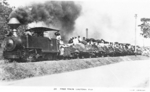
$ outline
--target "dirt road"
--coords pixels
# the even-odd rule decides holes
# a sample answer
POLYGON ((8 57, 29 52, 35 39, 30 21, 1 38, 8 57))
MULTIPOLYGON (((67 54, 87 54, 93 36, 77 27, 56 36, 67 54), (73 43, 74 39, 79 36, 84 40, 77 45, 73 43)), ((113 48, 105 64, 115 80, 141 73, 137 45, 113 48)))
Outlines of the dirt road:
POLYGON ((116 64, 112 64, 104 66, 97 67, 93 68, 76 71, 51 75, 39 77, 32 78, 15 81, 12 82, 2 83, 3 85, 18 86, 50 86, 55 87, 53 86, 64 87, 145 87, 149 86, 150 70, 150 60, 139 60, 137 61, 131 61, 121 62, 116 64))

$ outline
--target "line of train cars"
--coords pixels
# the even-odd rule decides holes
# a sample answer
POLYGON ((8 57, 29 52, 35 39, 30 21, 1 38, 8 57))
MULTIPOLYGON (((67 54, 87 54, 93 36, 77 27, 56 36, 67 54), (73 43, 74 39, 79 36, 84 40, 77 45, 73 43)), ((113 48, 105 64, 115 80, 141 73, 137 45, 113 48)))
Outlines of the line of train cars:
MULTIPOLYGON (((74 44, 71 42, 67 44, 60 44, 60 41, 55 38, 53 38, 49 39, 48 37, 44 37, 43 33, 47 31, 51 32, 54 31, 58 32, 59 30, 43 27, 35 27, 27 30, 24 32, 28 32, 36 34, 37 35, 31 35, 27 34, 23 36, 18 36, 17 33, 16 28, 17 28, 16 24, 19 22, 16 23, 16 21, 15 23, 11 21, 9 24, 13 30, 11 35, 7 36, 4 40, 2 44, 3 52, 3 58, 10 61, 14 61, 29 62, 45 60, 67 59, 84 58, 100 57, 105 56, 118 56, 129 55, 133 55, 135 54, 134 49, 135 47, 129 44, 114 43, 110 43, 106 42, 103 40, 85 39, 84 42, 81 42, 77 44, 74 44), (92 42, 94 44, 88 44, 92 42)), ((136 54, 141 54, 140 47, 138 47, 136 54)), ((17 21, 14 17, 12 20, 14 21, 14 20, 17 21)))

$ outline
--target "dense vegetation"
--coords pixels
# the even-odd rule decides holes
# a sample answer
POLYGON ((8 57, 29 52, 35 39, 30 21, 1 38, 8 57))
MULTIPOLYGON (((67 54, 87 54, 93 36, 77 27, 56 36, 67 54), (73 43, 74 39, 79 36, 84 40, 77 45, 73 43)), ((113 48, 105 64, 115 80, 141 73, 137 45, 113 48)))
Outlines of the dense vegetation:
POLYGON ((141 31, 142 31, 141 35, 145 38, 150 38, 150 25, 149 21, 150 23, 150 18, 141 18, 141 20, 142 24, 138 26, 141 27, 141 31))
POLYGON ((7 32, 9 29, 8 24, 7 26, 7 22, 9 18, 9 14, 12 12, 13 8, 9 6, 9 5, 6 0, 2 0, 4 1, 0 1, 0 42, 5 38, 5 34, 7 34, 7 32))

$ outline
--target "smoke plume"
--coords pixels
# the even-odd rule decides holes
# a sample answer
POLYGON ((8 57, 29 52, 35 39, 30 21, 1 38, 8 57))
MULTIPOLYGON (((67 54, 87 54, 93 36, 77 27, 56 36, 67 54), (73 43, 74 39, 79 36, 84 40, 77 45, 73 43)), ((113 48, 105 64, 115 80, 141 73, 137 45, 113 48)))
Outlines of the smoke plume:
POLYGON ((34 22, 43 22, 46 26, 50 27, 54 27, 61 30, 61 34, 64 39, 62 40, 67 40, 68 38, 67 34, 68 35, 71 34, 73 32, 76 19, 79 17, 81 9, 81 6, 72 1, 48 1, 44 3, 35 3, 25 7, 21 7, 15 10, 10 14, 10 18, 15 17, 23 24, 26 24, 34 22))
MULTIPOLYGON (((87 37, 92 38, 99 39, 103 39, 107 41, 113 42, 128 43, 134 44, 135 42, 135 18, 134 16, 137 12, 137 7, 142 7, 141 5, 137 6, 137 4, 136 2, 136 6, 133 7, 133 3, 131 2, 123 2, 119 1, 117 2, 97 1, 93 2, 91 1, 82 3, 82 12, 81 10, 82 15, 76 20, 75 30, 73 34, 84 36, 85 36, 85 29, 88 28, 89 36, 87 37)), ((140 31, 138 27, 137 26, 137 40, 139 36, 138 33, 139 33, 138 31, 140 31)), ((142 40, 138 40, 136 41, 140 41, 142 40)), ((138 23, 137 24, 138 26, 138 23)))
MULTIPOLYGON (((120 0, 116 1, 104 0, 93 1, 93 0, 88 1, 84 2, 63 1, 50 1, 43 3, 35 3, 25 7, 21 7, 15 10, 10 16, 11 17, 17 17, 23 25, 24 24, 30 23, 32 22, 36 22, 45 26, 54 27, 61 30, 61 34, 65 40, 68 40, 68 37, 72 36, 76 36, 80 35, 81 36, 85 36, 86 28, 88 28, 88 32, 90 38, 103 39, 107 41, 127 43, 135 44, 135 19, 134 15, 138 13, 137 21, 137 25, 141 24, 140 18, 145 17, 149 18, 150 15, 148 11, 145 11, 150 8, 149 3, 141 1, 124 1, 120 0), (82 5, 82 10, 81 8, 82 5)), ((144 43, 142 44, 150 43, 144 39, 144 42, 141 35, 140 34, 141 29, 138 26, 136 32, 137 30, 136 36, 137 40, 137 44, 139 44, 144 43)))

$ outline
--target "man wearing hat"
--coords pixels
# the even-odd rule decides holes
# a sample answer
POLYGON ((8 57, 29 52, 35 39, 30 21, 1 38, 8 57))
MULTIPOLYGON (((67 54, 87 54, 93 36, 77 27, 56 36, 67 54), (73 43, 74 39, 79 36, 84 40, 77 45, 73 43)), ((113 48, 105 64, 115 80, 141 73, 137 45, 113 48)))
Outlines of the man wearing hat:
POLYGON ((59 32, 55 32, 56 39, 60 41, 61 40, 61 36, 59 32))

